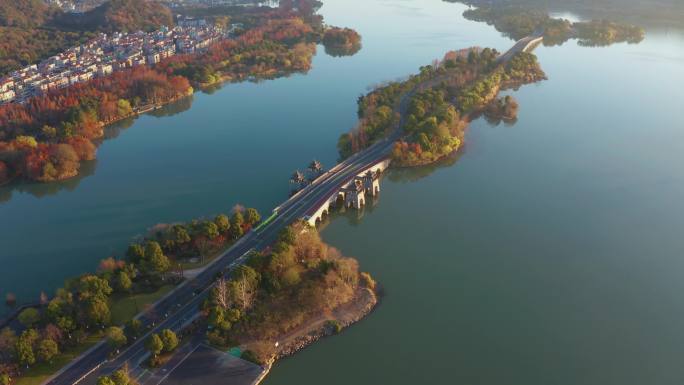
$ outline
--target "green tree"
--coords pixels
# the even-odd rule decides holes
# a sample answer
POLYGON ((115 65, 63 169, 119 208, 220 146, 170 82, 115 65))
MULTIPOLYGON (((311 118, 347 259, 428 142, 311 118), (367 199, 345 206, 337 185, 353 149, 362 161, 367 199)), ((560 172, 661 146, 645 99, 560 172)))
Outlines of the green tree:
POLYGON ((233 323, 237 322, 240 319, 241 315, 240 311, 237 309, 232 308, 225 311, 225 319, 230 322, 233 323))
POLYGON ((218 228, 218 231, 225 234, 229 229, 230 227, 230 222, 229 217, 224 214, 220 214, 215 217, 214 222, 218 228))
POLYGON ((137 244, 130 244, 126 252, 126 256, 128 260, 137 264, 138 263, 143 259, 145 255, 145 251, 142 245, 135 243, 137 244))
POLYGON ((187 230, 184 226, 180 225, 174 225, 172 228, 173 238, 174 236, 174 241, 178 244, 184 244, 190 241, 191 239, 190 235, 189 235, 187 230))
POLYGON ((61 316, 63 317, 59 317, 56 321, 57 326, 61 329, 66 332, 70 332, 76 329, 76 324, 74 320, 75 319, 70 316, 61 316))
POLYGON ((287 226, 280 232, 278 240, 284 243, 289 245, 293 245, 295 243, 296 239, 296 235, 294 230, 291 226, 287 226))
POLYGON ((235 211, 231 218, 230 230, 230 234, 233 239, 241 238, 244 232, 242 226, 244 223, 244 217, 240 211, 235 211))
POLYGON ((34 350, 34 346, 38 339, 38 332, 34 329, 26 329, 21 335, 17 341, 15 349, 17 356, 17 361, 22 365, 28 366, 33 365, 36 361, 34 350))
POLYGON ((218 227, 214 222, 210 221, 204 221, 200 226, 200 234, 205 237, 209 239, 214 239, 219 236, 219 231, 218 227))
POLYGON ((164 351, 169 352, 175 350, 179 342, 176 334, 172 330, 168 329, 165 329, 161 332, 160 337, 164 346, 164 351))
POLYGON ((207 320, 208 324, 214 327, 218 327, 218 325, 225 321, 225 318, 224 311, 221 307, 217 306, 215 306, 211 308, 211 309, 207 320))
POLYGON ((53 340, 49 338, 44 339, 38 344, 37 351, 38 358, 43 362, 51 362, 54 357, 59 353, 59 349, 57 343, 53 340))
POLYGON ((132 281, 129 275, 125 271, 121 270, 116 275, 116 284, 115 284, 118 290, 122 292, 129 292, 132 287, 132 281))
POLYGON ((28 308, 19 313, 18 319, 21 324, 27 328, 30 328, 39 321, 40 315, 37 309, 33 308, 28 308))
POLYGON ((127 338, 122 328, 113 326, 108 329, 107 333, 107 337, 109 345, 114 349, 119 349, 127 343, 127 338))
POLYGON ((48 125, 44 125, 41 129, 41 132, 44 138, 48 140, 52 140, 56 138, 57 136, 57 129, 54 127, 48 125))
POLYGON ((253 208, 248 208, 245 213, 245 219, 246 223, 252 226, 257 223, 261 220, 261 217, 257 210, 253 208))
POLYGON ((121 117, 127 116, 131 114, 132 113, 132 109, 131 105, 129 101, 125 99, 119 99, 117 102, 117 115, 121 117))
POLYGON ((79 299, 84 300, 90 298, 96 298, 104 300, 112 293, 112 289, 110 286, 108 281, 95 275, 87 275, 80 278, 77 284, 77 289, 79 293, 79 299))
POLYGON ((112 380, 115 385, 132 385, 137 383, 134 380, 130 378, 130 376, 127 364, 124 367, 114 372, 111 377, 112 380))
POLYGON ((142 329, 142 323, 140 320, 136 319, 132 319, 127 322, 125 327, 126 333, 129 337, 137 337, 141 335, 142 329))
POLYGON ((103 377, 98 378, 97 385, 117 385, 110 377, 106 376, 101 376, 103 377))
POLYGON ((146 348, 154 355, 152 356, 157 356, 162 352, 164 348, 164 344, 159 335, 155 334, 153 334, 148 340, 146 344, 146 348))
POLYGON ((104 325, 109 324, 111 317, 110 309, 107 300, 99 297, 93 297, 86 300, 84 312, 85 322, 91 325, 104 325))
POLYGON ((166 272, 170 267, 170 262, 168 258, 163 254, 161 247, 158 242, 154 241, 148 241, 145 246, 145 254, 144 265, 145 269, 149 272, 162 273, 166 272))
POLYGON ((15 137, 15 142, 20 145, 23 146, 32 148, 36 148, 38 144, 36 140, 33 136, 20 136, 22 135, 15 137))
POLYGON ((10 385, 11 381, 11 377, 6 373, 0 373, 0 385, 10 385))

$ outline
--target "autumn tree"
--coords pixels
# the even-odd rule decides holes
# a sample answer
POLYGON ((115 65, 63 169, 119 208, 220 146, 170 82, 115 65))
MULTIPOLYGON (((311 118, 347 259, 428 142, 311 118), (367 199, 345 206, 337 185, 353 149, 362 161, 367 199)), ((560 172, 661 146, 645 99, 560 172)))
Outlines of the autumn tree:
POLYGON ((227 309, 230 305, 229 289, 225 278, 221 277, 216 283, 215 287, 212 291, 212 296, 215 303, 223 309, 227 309))
POLYGON ((240 308, 244 310, 252 306, 256 293, 258 287, 259 277, 258 273, 252 268, 248 266, 242 265, 235 269, 230 284, 231 284, 230 291, 233 301, 238 304, 240 308))

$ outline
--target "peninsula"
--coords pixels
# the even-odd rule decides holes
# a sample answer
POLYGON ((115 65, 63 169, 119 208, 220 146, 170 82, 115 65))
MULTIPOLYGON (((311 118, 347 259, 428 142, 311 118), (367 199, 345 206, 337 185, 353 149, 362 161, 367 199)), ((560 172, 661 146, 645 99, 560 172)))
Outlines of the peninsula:
POLYGON ((345 158, 390 136, 397 136, 392 153, 393 166, 416 166, 432 163, 458 150, 462 142, 465 130, 471 120, 496 106, 511 104, 510 98, 499 101, 495 100, 500 91, 545 79, 545 75, 533 54, 523 51, 514 53, 509 61, 501 61, 499 53, 492 49, 471 48, 447 53, 441 61, 421 68, 419 73, 402 82, 392 82, 373 91, 358 100, 359 123, 351 132, 340 137, 338 147, 341 157, 345 158))

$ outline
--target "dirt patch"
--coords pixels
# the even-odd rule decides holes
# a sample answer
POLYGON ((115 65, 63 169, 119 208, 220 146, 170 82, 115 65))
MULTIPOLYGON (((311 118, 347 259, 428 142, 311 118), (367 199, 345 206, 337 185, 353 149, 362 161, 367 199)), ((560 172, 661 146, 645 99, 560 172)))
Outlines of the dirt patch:
POLYGON ((265 359, 267 372, 276 360, 292 355, 323 337, 336 334, 337 330, 333 325, 338 325, 343 329, 362 319, 374 309, 378 302, 378 298, 375 292, 365 287, 358 287, 352 300, 339 306, 327 314, 320 314, 307 320, 299 327, 285 334, 281 335, 273 341, 256 340, 246 341, 240 345, 241 349, 253 351, 256 355, 265 359))

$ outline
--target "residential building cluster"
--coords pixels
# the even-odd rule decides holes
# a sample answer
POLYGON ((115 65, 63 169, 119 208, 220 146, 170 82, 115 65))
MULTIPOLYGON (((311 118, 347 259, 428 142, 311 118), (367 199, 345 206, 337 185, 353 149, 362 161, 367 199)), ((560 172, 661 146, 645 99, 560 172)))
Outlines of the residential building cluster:
POLYGON ((178 20, 178 26, 172 29, 164 27, 157 31, 149 33, 142 32, 130 33, 101 34, 85 44, 72 48, 41 62, 13 72, 0 79, 0 104, 13 102, 22 103, 30 98, 51 90, 62 88, 98 77, 109 75, 115 71, 146 64, 153 65, 168 57, 182 53, 192 53, 206 49, 210 44, 228 36, 228 32, 210 25, 201 19, 182 18, 178 20))

